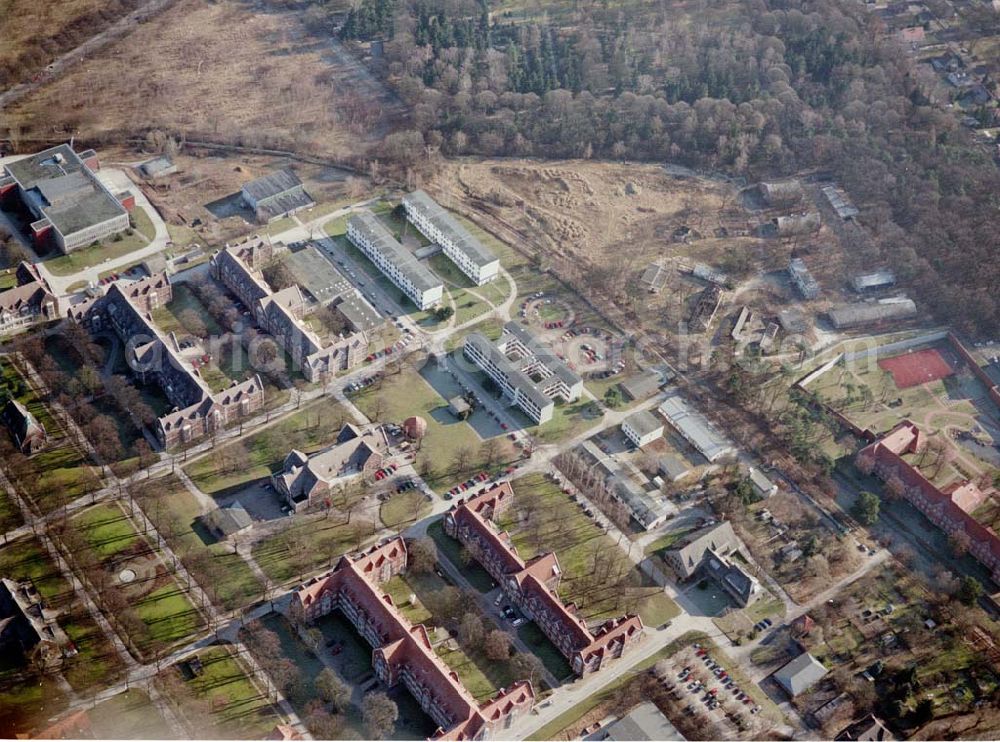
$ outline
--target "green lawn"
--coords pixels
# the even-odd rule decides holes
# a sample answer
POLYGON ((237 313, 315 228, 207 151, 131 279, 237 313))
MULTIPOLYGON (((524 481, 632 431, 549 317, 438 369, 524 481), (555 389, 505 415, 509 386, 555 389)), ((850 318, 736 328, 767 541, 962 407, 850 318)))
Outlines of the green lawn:
POLYGON ((252 603, 262 596, 262 585, 245 561, 225 543, 217 543, 201 522, 202 510, 198 501, 174 475, 167 475, 132 487, 143 510, 172 549, 213 601, 227 611, 252 603))
POLYGON ((104 262, 117 259, 134 251, 146 246, 155 234, 153 223, 143 207, 137 206, 131 214, 136 226, 131 235, 121 234, 120 239, 110 238, 94 246, 84 247, 44 262, 46 266, 55 275, 63 276, 72 274, 89 267, 97 266, 104 262))
POLYGON ((683 538, 697 529, 693 527, 670 531, 647 544, 643 552, 648 556, 668 549, 683 539, 683 538))
POLYGON ((503 321, 497 318, 491 316, 468 328, 464 331, 450 336, 445 342, 445 349, 449 352, 453 351, 462 347, 466 336, 470 334, 478 332, 491 340, 497 340, 502 333, 503 325, 503 321))
POLYGON ((558 681, 568 677, 572 674, 572 669, 563 655, 534 622, 528 622, 520 627, 517 631, 519 637, 525 644, 542 662, 545 667, 558 681))
POLYGON ((298 226, 298 224, 293 217, 285 217, 268 224, 266 229, 268 234, 272 237, 298 226))
POLYGON ((175 737, 171 727, 163 718, 146 693, 140 690, 130 689, 98 704, 89 714, 93 734, 96 739, 170 739, 175 737))
MULTIPOLYGON (((50 558, 40 541, 32 538, 19 540, 0 548, 0 574, 16 581, 30 579, 49 607, 59 611, 57 621, 77 647, 79 653, 64 664, 64 676, 75 690, 80 691, 110 682, 120 674, 120 664, 112 646, 84 606, 78 602, 70 585, 50 558)), ((5 670, 0 669, 0 689, 6 685, 5 670)), ((0 707, 3 705, 4 691, 0 690, 0 707)))
POLYGON ((404 575, 397 575, 382 585, 382 590, 392 598, 393 602, 404 616, 414 625, 431 622, 432 613, 421 601, 411 582, 413 575, 409 575, 410 580, 405 579, 404 575), (416 599, 410 600, 411 594, 416 599))
POLYGON ((451 289, 450 292, 455 305, 455 320, 456 324, 463 324, 475 318, 486 314, 491 311, 491 307, 486 303, 465 289, 451 289))
POLYGON ((350 420, 343 408, 333 398, 325 397, 285 417, 266 428, 235 442, 229 443, 183 468, 201 490, 214 495, 238 488, 252 481, 268 477, 280 468, 286 456, 294 448, 309 454, 319 450, 332 443, 344 423, 350 420), (229 459, 225 452, 238 451, 243 465, 234 470, 226 463, 229 459))
POLYGON ((77 447, 66 438, 63 428, 52 415, 44 403, 27 383, 7 357, 0 357, 0 390, 12 395, 25 406, 45 428, 50 440, 43 450, 15 466, 5 466, 7 473, 16 483, 20 491, 31 499, 42 513, 47 513, 71 501, 100 487, 100 481, 92 468, 88 459, 77 447))
POLYGON ((392 529, 399 530, 414 522, 419 520, 431 509, 431 504, 423 494, 414 488, 404 492, 394 494, 380 506, 380 518, 385 526, 392 529))
POLYGON ((440 492, 460 481, 475 469, 475 461, 470 460, 477 452, 481 442, 480 438, 468 423, 456 421, 446 412, 447 403, 415 370, 407 369, 399 374, 386 377, 380 385, 372 385, 353 398, 354 403, 372 420, 400 423, 411 415, 422 416, 427 423, 427 435, 422 439, 419 457, 429 459, 431 471, 425 478, 429 486, 440 492), (458 455, 463 452, 472 456, 464 456, 461 470, 456 467, 458 455), (448 424, 438 422, 438 416, 448 424))
MULTIPOLYGON (((158 552, 152 552, 157 561, 155 579, 159 586, 148 592, 134 593, 135 588, 115 586, 115 589, 128 590, 129 606, 146 628, 146 632, 133 637, 138 648, 145 653, 168 646, 192 634, 204 625, 203 620, 176 579, 166 573, 166 566, 158 552)), ((117 503, 103 503, 87 509, 73 519, 82 533, 89 549, 105 569, 114 572, 120 568, 116 561, 119 557, 131 555, 137 559, 147 559, 147 551, 152 548, 134 528, 117 503)))
POLYGON ((290 526, 255 543, 251 552, 263 571, 278 583, 301 579, 305 574, 324 566, 332 566, 336 560, 347 551, 352 551, 367 543, 373 536, 373 524, 356 515, 347 523, 338 515, 329 519, 323 514, 296 516, 290 526))
MULTIPOLYGON (((281 720, 281 715, 251 680, 230 650, 223 647, 211 647, 199 653, 203 672, 192 679, 164 683, 165 693, 174 708, 197 736, 204 738, 243 739, 263 739, 281 720)), ((180 667, 171 667, 164 672, 180 674, 180 667)))
POLYGON ((17 277, 14 269, 6 269, 2 272, 0 272, 0 291, 4 291, 14 287, 17 285, 17 277))
POLYGON ((527 559, 541 552, 554 551, 564 572, 559 589, 560 597, 567 602, 575 602, 583 615, 589 619, 613 617, 629 611, 645 612, 655 626, 680 611, 659 587, 645 584, 641 574, 612 540, 556 485, 541 474, 531 474, 513 481, 516 502, 501 518, 500 527, 509 531, 513 542, 522 558, 527 559), (599 583, 591 579, 597 560, 604 560, 600 568, 613 577, 599 583))
POLYGON ((444 555, 465 577, 473 587, 481 592, 486 592, 493 588, 493 580, 483 567, 474 561, 467 565, 463 563, 461 556, 462 548, 458 541, 450 537, 443 531, 443 520, 439 519, 428 527, 427 533, 434 541, 440 554, 444 555))
POLYGON ((114 503, 103 503, 94 506, 80 514, 75 520, 85 537, 90 547, 102 561, 109 559, 139 543, 141 538, 118 505, 114 503))
POLYGON ((15 529, 23 523, 23 519, 20 510, 14 501, 4 491, 0 491, 0 532, 6 532, 15 529))
POLYGON ((187 334, 188 330, 184 326, 180 316, 189 309, 199 317, 210 335, 218 336, 222 334, 222 330, 204 305, 187 284, 180 283, 173 286, 173 298, 169 303, 154 310, 152 314, 157 327, 164 333, 176 333, 180 336, 187 334))
POLYGON ((436 649, 437 654, 443 659, 448 666, 456 672, 466 689, 480 702, 493 697, 501 687, 507 687, 517 680, 510 671, 509 662, 495 662, 478 653, 472 656, 460 648, 452 649, 440 644, 436 649))

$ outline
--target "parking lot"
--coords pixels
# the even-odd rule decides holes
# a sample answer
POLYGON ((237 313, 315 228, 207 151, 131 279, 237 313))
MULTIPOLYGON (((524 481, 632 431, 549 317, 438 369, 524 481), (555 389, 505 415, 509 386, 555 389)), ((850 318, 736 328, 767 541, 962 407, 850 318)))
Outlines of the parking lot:
POLYGON ((709 737, 717 732, 733 739, 746 738, 748 732, 760 731, 764 725, 760 717, 761 708, 729 674, 725 667, 717 663, 711 650, 696 643, 685 648, 663 663, 658 663, 655 670, 658 680, 682 707, 682 713, 704 724, 709 737))

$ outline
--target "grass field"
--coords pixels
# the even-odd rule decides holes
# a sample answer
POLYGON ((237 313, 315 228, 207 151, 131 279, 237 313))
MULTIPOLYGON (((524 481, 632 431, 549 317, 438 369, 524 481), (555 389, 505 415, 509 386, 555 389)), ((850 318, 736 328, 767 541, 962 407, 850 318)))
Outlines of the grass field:
MULTIPOLYGON (((77 647, 78 654, 68 660, 64 668, 64 677, 76 691, 80 691, 111 681, 120 674, 120 664, 112 646, 84 606, 78 602, 72 589, 39 540, 32 538, 19 540, 0 548, 0 574, 17 581, 31 580, 49 607, 59 611, 57 621, 77 647)), ((0 708, 6 703, 17 703, 17 691, 7 698, 8 690, 0 690, 0 708)), ((6 689, 10 681, 6 663, 1 663, 3 668, 0 672, 0 689, 6 689)))
POLYGON ((544 551, 554 551, 564 572, 559 591, 561 599, 578 604, 582 615, 591 620, 617 616, 629 610, 636 610, 647 624, 656 626, 679 614, 679 608, 657 586, 642 587, 643 581, 639 572, 624 554, 578 506, 554 484, 540 474, 532 474, 513 481, 516 502, 501 520, 500 527, 509 531, 513 542, 523 559, 544 551), (590 578, 598 559, 611 560, 607 572, 620 578, 595 584, 590 578))
POLYGON ((173 737, 173 731, 145 692, 135 689, 130 689, 98 704, 89 715, 95 739, 169 739, 173 737))
POLYGON ((5 468, 20 490, 32 500, 42 513, 47 513, 100 487, 100 482, 88 459, 65 435, 62 427, 54 418, 44 403, 35 393, 7 357, 0 357, 0 385, 25 406, 45 428, 49 438, 47 446, 40 452, 27 459, 20 460, 16 466, 8 464, 5 468))
POLYGON ((133 488, 143 510, 152 521, 161 535, 213 601, 228 611, 252 602, 262 596, 262 585, 245 561, 225 543, 217 543, 201 522, 202 510, 200 504, 173 474, 153 480, 148 480, 133 488))
POLYGON ((427 532, 429 537, 433 539, 438 549, 439 553, 444 555, 455 567, 459 569, 472 586, 481 592, 486 592, 493 588, 493 580, 483 567, 474 561, 467 565, 461 559, 462 547, 459 542, 446 534, 443 529, 443 520, 438 519, 428 527, 427 532))
MULTIPOLYGON (((199 653, 198 658, 202 661, 203 672, 190 680, 170 681, 163 683, 165 694, 174 708, 194 734, 203 738, 238 739, 262 739, 282 720, 279 712, 251 680, 230 650, 223 647, 211 647, 199 653)), ((171 667, 164 672, 180 675, 180 667, 171 667)))
POLYGON ((456 468, 456 457, 463 452, 476 453, 481 442, 480 438, 468 423, 454 421, 445 410, 447 403, 415 370, 407 369, 399 374, 386 377, 379 388, 373 385, 351 399, 371 420, 401 422, 411 415, 420 415, 427 423, 427 433, 421 442, 420 456, 429 459, 432 470, 425 478, 429 486, 438 491, 446 490, 466 475, 469 470, 456 468), (447 420, 449 424, 442 424, 438 418, 447 420))
POLYGON ((135 585, 126 587, 113 583, 113 589, 127 591, 128 604, 136 616, 147 627, 145 632, 132 638, 138 647, 144 653, 168 646, 191 635, 203 626, 203 620, 176 579, 167 573, 161 557, 135 529, 117 503, 103 503, 87 509, 73 519, 83 536, 89 549, 105 569, 116 574, 121 567, 120 559, 127 559, 125 563, 146 566, 148 557, 156 560, 148 567, 154 570, 155 575, 140 576, 135 585))
POLYGON ((372 538, 374 531, 374 524, 355 515, 348 524, 338 517, 333 519, 318 515, 314 516, 297 516, 290 526, 255 543, 252 550, 253 556, 263 571, 276 582, 282 583, 297 578, 324 565, 331 566, 344 553, 358 548, 372 538))
POLYGON ((218 336, 223 332, 218 324, 201 301, 187 285, 183 283, 173 285, 171 301, 165 305, 156 309, 152 313, 154 321, 159 329, 165 333, 173 332, 181 336, 188 333, 181 319, 181 315, 188 310, 194 312, 202 322, 210 335, 218 336))
POLYGON ((332 443, 341 428, 349 419, 342 407, 332 398, 326 397, 298 410, 260 431, 224 446, 184 467, 185 471, 201 490, 216 496, 239 488, 250 482, 267 477, 279 469, 286 456, 294 448, 307 453, 313 453, 332 443), (231 452, 238 452, 242 464, 235 470, 230 470, 229 462, 231 452))
POLYGON ((385 526, 391 529, 399 530, 423 517, 431 509, 431 504, 423 494, 415 489, 413 489, 400 493, 394 494, 380 506, 380 518, 385 526))
POLYGON ((106 261, 120 258, 147 245, 155 234, 155 229, 149 216, 141 205, 136 207, 131 214, 135 224, 132 235, 123 233, 120 239, 110 238, 94 246, 83 247, 68 254, 45 261, 45 265, 53 274, 61 276, 69 275, 91 267, 97 266, 106 261))

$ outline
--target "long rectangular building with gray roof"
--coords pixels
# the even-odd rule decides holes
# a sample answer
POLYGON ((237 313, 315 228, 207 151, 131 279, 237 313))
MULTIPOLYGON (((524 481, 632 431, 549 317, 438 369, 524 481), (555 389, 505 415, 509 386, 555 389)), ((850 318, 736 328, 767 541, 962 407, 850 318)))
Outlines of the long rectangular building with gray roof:
POLYGON ((424 236, 440 245, 444 254, 479 286, 495 279, 499 272, 499 261, 495 254, 479 241, 446 210, 438 204, 425 191, 419 190, 405 196, 402 200, 408 218, 424 236))
POLYGON ((121 202, 94 174, 92 167, 97 167, 97 158, 91 149, 78 155, 68 144, 63 144, 6 164, 6 175, 0 175, 0 196, 16 187, 19 198, 34 217, 31 228, 35 241, 40 243, 50 238, 59 250, 66 253, 127 230, 130 226, 128 212, 121 202))
POLYGON ((508 322, 504 327, 501 337, 494 343, 478 332, 465 337, 464 355, 485 372, 510 400, 512 405, 521 408, 536 424, 543 424, 553 417, 556 397, 568 403, 577 400, 583 392, 583 379, 573 372, 547 348, 540 345, 532 335, 514 322, 508 322))
POLYGON ((718 432, 706 418, 694 410, 677 394, 665 399, 658 408, 667 421, 679 434, 711 463, 725 456, 735 454, 735 448, 723 435, 718 432))
POLYGON ((404 248, 374 214, 368 211, 360 211, 352 216, 348 222, 347 235, 349 240, 370 259, 383 274, 423 311, 441 302, 443 292, 443 283, 438 277, 416 259, 414 255, 404 248))

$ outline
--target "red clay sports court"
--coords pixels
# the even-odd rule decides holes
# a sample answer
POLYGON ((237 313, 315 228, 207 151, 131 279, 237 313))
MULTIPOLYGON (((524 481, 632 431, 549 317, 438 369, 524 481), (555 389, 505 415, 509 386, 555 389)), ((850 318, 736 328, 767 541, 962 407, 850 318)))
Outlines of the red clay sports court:
POLYGON ((955 373, 954 369, 937 349, 930 348, 900 355, 878 361, 878 366, 891 374, 897 388, 903 389, 945 378, 955 373))

